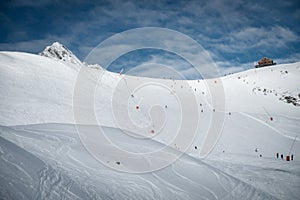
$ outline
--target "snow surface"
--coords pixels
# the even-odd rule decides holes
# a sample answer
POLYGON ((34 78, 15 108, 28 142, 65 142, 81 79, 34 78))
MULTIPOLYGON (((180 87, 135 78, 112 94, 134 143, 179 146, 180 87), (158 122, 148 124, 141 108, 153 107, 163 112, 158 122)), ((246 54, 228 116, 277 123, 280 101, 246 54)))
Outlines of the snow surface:
MULTIPOLYGON (((280 65, 250 70, 216 79, 187 81, 154 79, 115 74, 98 67, 92 67, 82 63, 68 50, 57 42, 43 51, 42 56, 15 52, 0 52, 0 92, 1 96, 0 111, 0 173, 0 199, 7 199, 235 199, 300 199, 300 158, 299 127, 300 123, 299 94, 300 63, 280 65), (183 155, 176 161, 161 169, 145 173, 124 173, 136 169, 136 163, 103 142, 103 159, 100 163, 85 147, 77 130, 84 130, 84 133, 97 134, 100 125, 108 138, 119 148, 136 153, 142 153, 155 151, 168 145, 171 150, 183 155), (211 151, 202 154, 204 140, 213 120, 219 117, 225 121, 220 125, 221 134, 213 138, 216 142, 211 151), (214 90, 219 88, 224 88, 224 107, 213 99, 214 90), (294 160, 289 162, 276 158, 276 152, 285 155, 294 154, 294 160), (187 128, 182 130, 186 137, 175 138, 183 123, 187 123, 187 128), (96 121, 89 118, 91 108, 95 113, 96 121), (82 70, 88 78, 79 80, 82 70), (92 92, 93 99, 83 99, 92 92), (79 104, 83 100, 88 100, 91 104, 79 104), (199 124, 194 124, 194 117, 199 118, 199 124), (195 127, 195 135, 188 133, 195 127), (193 101, 197 107, 193 107, 193 101)), ((145 168, 166 159, 163 155, 145 161, 145 168)))

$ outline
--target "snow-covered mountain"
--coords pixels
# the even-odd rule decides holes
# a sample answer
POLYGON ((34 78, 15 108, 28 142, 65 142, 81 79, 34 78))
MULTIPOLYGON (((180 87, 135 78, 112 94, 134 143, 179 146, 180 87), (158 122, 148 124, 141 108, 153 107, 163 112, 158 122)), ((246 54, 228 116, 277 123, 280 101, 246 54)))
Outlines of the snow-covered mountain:
POLYGON ((84 62, 77 58, 77 56, 72 53, 68 48, 58 42, 55 42, 51 45, 46 47, 43 51, 39 53, 39 55, 56 60, 63 61, 61 62, 73 64, 79 66, 85 65, 84 66, 96 69, 98 69, 102 70, 102 68, 100 65, 96 64, 88 64, 84 62))
POLYGON ((39 55, 55 59, 68 62, 79 65, 82 65, 82 62, 66 47, 58 42, 55 42, 51 45, 46 47, 39 55))
MULTIPOLYGON (((300 155, 299 128, 300 124, 299 93, 300 63, 294 63, 249 70, 216 79, 187 81, 154 79, 122 75, 84 64, 70 51, 58 42, 42 51, 42 56, 15 52, 0 52, 0 134, 1 172, 0 197, 5 199, 55 199, 59 198, 74 199, 235 199, 299 199, 300 173, 300 155), (182 157, 167 167, 150 173, 132 174, 117 172, 136 170, 136 162, 128 156, 120 154, 112 147, 116 145, 121 149, 139 154, 146 152, 155 152, 168 146, 177 152, 184 152, 182 157), (87 135, 97 134, 99 125, 105 131, 106 135, 114 144, 108 145, 101 140, 94 140, 102 152, 104 163, 98 162, 83 145, 83 141, 78 131, 82 130, 87 135), (221 133, 209 138, 207 134, 216 124, 215 119, 221 133), (288 162, 276 157, 276 153, 285 157, 293 154, 295 160, 288 162), (205 145, 209 139, 213 140, 210 151, 206 152, 205 145), (95 117, 90 118, 91 110, 95 117), (181 137, 176 136, 183 130, 181 137), (195 135, 191 134, 193 127, 195 135)), ((159 156, 145 159, 145 169, 167 159, 162 153, 159 156)))

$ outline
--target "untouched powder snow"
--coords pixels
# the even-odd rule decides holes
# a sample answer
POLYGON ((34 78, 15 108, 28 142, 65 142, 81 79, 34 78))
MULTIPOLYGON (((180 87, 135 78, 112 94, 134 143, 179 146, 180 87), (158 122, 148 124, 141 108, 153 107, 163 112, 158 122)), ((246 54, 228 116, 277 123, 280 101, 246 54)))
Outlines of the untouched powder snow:
MULTIPOLYGON (((8 199, 160 199, 299 199, 300 175, 300 131, 300 90, 298 82, 300 75, 300 63, 280 65, 250 70, 216 79, 187 81, 154 79, 115 74, 102 69, 84 64, 71 52, 61 44, 55 43, 42 51, 41 56, 14 52, 0 52, 0 113, 0 143, 1 163, 0 198, 8 199), (135 163, 127 157, 117 153, 113 146, 139 154, 160 149, 167 145, 175 152, 185 152, 180 158, 164 168, 152 172, 135 174, 118 172, 135 169, 135 163), (78 130, 83 130, 86 135, 97 134, 100 126, 113 144, 98 143, 104 149, 102 162, 97 161, 84 144, 78 130), (214 138, 216 142, 209 154, 203 158, 201 153, 204 140, 212 122, 216 116, 223 116, 224 120, 221 125, 221 134, 214 138), (212 95, 220 83, 224 89, 224 108, 213 103, 212 95), (183 129, 184 137, 176 138, 177 131, 185 121, 189 127, 195 126, 195 134, 191 141, 187 141, 191 134, 188 129, 183 129), (90 93, 91 89, 93 93, 92 103, 80 104, 90 93), (284 160, 286 155, 294 154, 294 160, 289 162, 284 160), (77 80, 83 69, 87 78, 77 80), (95 116, 95 121, 89 118, 91 108, 95 116), (283 154, 284 159, 276 159, 276 153, 283 154), (195 116, 200 121, 196 127, 193 123, 195 116), (194 102, 197 106, 195 110, 192 104, 181 102, 194 102)), ((165 159, 162 155, 149 160, 145 159, 145 166, 165 159)))

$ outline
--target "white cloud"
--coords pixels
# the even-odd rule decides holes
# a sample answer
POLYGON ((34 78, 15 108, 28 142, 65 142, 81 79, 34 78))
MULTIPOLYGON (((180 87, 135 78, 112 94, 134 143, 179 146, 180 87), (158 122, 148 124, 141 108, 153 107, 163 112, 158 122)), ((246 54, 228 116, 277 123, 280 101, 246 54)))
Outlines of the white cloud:
POLYGON ((224 61, 226 62, 219 61, 221 62, 217 62, 218 68, 220 72, 220 73, 223 77, 225 75, 234 73, 244 71, 249 69, 254 68, 254 63, 250 62, 251 63, 236 64, 238 63, 229 62, 224 61))
MULTIPOLYGON (((109 66, 112 62, 120 56, 134 50, 149 48, 158 49, 176 54, 191 63, 196 68, 200 70, 203 76, 212 76, 216 75, 214 64, 209 55, 196 41, 189 37, 181 33, 167 29, 157 28, 145 28, 132 30, 128 31, 115 35, 102 43, 90 53, 85 61, 88 63, 97 63, 105 67, 109 66)), ((168 60, 170 58, 155 58, 161 60, 150 60, 149 63, 155 63, 170 64, 168 60)), ((178 66, 172 61, 171 65, 178 66)))
POLYGON ((295 42, 299 41, 299 36, 288 28, 283 27, 279 26, 275 26, 273 27, 259 27, 261 28, 253 27, 246 27, 239 31, 230 33, 225 39, 226 42, 222 44, 215 44, 215 47, 220 49, 226 52, 230 52, 232 53, 236 52, 245 51, 248 49, 258 48, 256 49, 263 48, 267 50, 274 48, 287 48, 290 42, 295 42))

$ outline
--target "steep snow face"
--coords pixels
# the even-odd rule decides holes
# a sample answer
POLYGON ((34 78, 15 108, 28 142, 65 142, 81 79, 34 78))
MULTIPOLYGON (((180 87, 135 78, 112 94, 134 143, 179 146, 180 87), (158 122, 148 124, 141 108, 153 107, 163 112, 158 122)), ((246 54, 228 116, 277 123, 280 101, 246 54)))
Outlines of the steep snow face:
POLYGON ((82 65, 82 62, 67 48, 63 45, 58 42, 54 42, 51 46, 47 46, 40 54, 42 56, 43 56, 56 59, 59 60, 66 61, 74 64, 81 65, 82 65))

